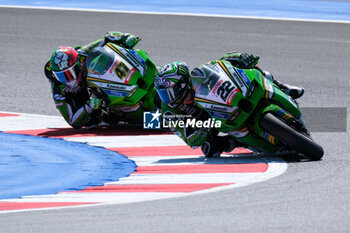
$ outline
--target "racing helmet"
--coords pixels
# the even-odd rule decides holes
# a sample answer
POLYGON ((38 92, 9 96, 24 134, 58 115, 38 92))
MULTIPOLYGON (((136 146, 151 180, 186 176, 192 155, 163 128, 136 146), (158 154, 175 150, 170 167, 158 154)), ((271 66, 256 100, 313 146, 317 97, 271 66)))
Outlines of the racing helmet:
POLYGON ((61 46, 56 49, 52 55, 50 60, 50 64, 52 71, 53 77, 59 82, 66 85, 71 89, 78 87, 83 78, 81 65, 79 61, 79 57, 78 53, 74 48, 70 47, 65 47, 61 46))
POLYGON ((188 67, 186 63, 179 61, 181 62, 174 62, 163 66, 159 68, 154 81, 156 90, 162 102, 166 104, 171 107, 175 107, 182 103, 187 95, 190 89, 190 76, 188 67))

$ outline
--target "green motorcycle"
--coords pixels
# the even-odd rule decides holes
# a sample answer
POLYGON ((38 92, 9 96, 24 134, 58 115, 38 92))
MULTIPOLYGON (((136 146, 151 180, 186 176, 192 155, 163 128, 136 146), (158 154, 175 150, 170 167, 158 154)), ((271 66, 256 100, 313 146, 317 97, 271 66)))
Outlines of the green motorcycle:
POLYGON ((212 118, 221 122, 221 127, 217 129, 222 133, 226 133, 234 138, 243 146, 259 151, 265 151, 274 153, 279 152, 291 152, 305 156, 312 160, 317 160, 321 159, 324 153, 323 148, 312 139, 309 131, 303 118, 299 107, 296 101, 281 91, 278 87, 264 76, 268 74, 258 68, 250 69, 239 69, 224 61, 220 61, 213 65, 204 65, 195 69, 200 69, 200 76, 192 76, 192 86, 195 90, 195 102, 209 113, 212 118))
POLYGON ((127 49, 108 42, 105 46, 96 48, 88 55, 87 62, 88 72, 87 76, 88 90, 102 100, 102 106, 103 116, 105 121, 116 123, 121 122, 142 124, 143 115, 143 111, 151 111, 155 109, 160 100, 155 90, 153 82, 157 70, 155 64, 144 50, 135 50, 127 49))

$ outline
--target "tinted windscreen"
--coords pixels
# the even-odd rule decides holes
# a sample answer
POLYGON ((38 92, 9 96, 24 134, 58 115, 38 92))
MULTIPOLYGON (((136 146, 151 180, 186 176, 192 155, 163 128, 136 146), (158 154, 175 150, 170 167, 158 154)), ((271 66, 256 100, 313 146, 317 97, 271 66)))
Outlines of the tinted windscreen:
POLYGON ((197 93, 201 95, 208 95, 215 85, 220 78, 220 74, 216 67, 212 65, 203 65, 203 66, 195 68, 191 73, 192 79, 191 78, 192 84, 192 86, 196 92, 197 93))
POLYGON ((93 74, 103 75, 110 68, 114 61, 114 56, 103 48, 99 47, 94 49, 90 52, 88 56, 87 61, 88 72, 95 73, 93 74))

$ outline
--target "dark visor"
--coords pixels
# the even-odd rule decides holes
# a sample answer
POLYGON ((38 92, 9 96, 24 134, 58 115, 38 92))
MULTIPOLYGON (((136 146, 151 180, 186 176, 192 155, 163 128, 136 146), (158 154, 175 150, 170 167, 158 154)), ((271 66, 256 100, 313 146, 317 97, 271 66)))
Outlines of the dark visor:
POLYGON ((165 89, 157 89, 157 92, 161 100, 166 104, 172 103, 173 101, 177 99, 181 91, 181 90, 178 85, 174 85, 165 89))

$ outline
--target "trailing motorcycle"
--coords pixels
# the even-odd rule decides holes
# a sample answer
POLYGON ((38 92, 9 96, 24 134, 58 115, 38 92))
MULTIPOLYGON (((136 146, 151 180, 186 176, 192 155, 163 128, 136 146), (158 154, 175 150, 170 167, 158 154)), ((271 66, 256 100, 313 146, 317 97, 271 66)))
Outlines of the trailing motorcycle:
POLYGON ((131 123, 142 123, 143 115, 143 111, 150 111, 154 110, 159 100, 153 84, 156 71, 156 66, 148 55, 144 50, 137 50, 127 49, 108 42, 105 46, 96 48, 89 53, 87 60, 88 73, 87 76, 88 90, 102 100, 102 109, 104 118, 109 118, 105 121, 116 123, 120 121, 131 123))

